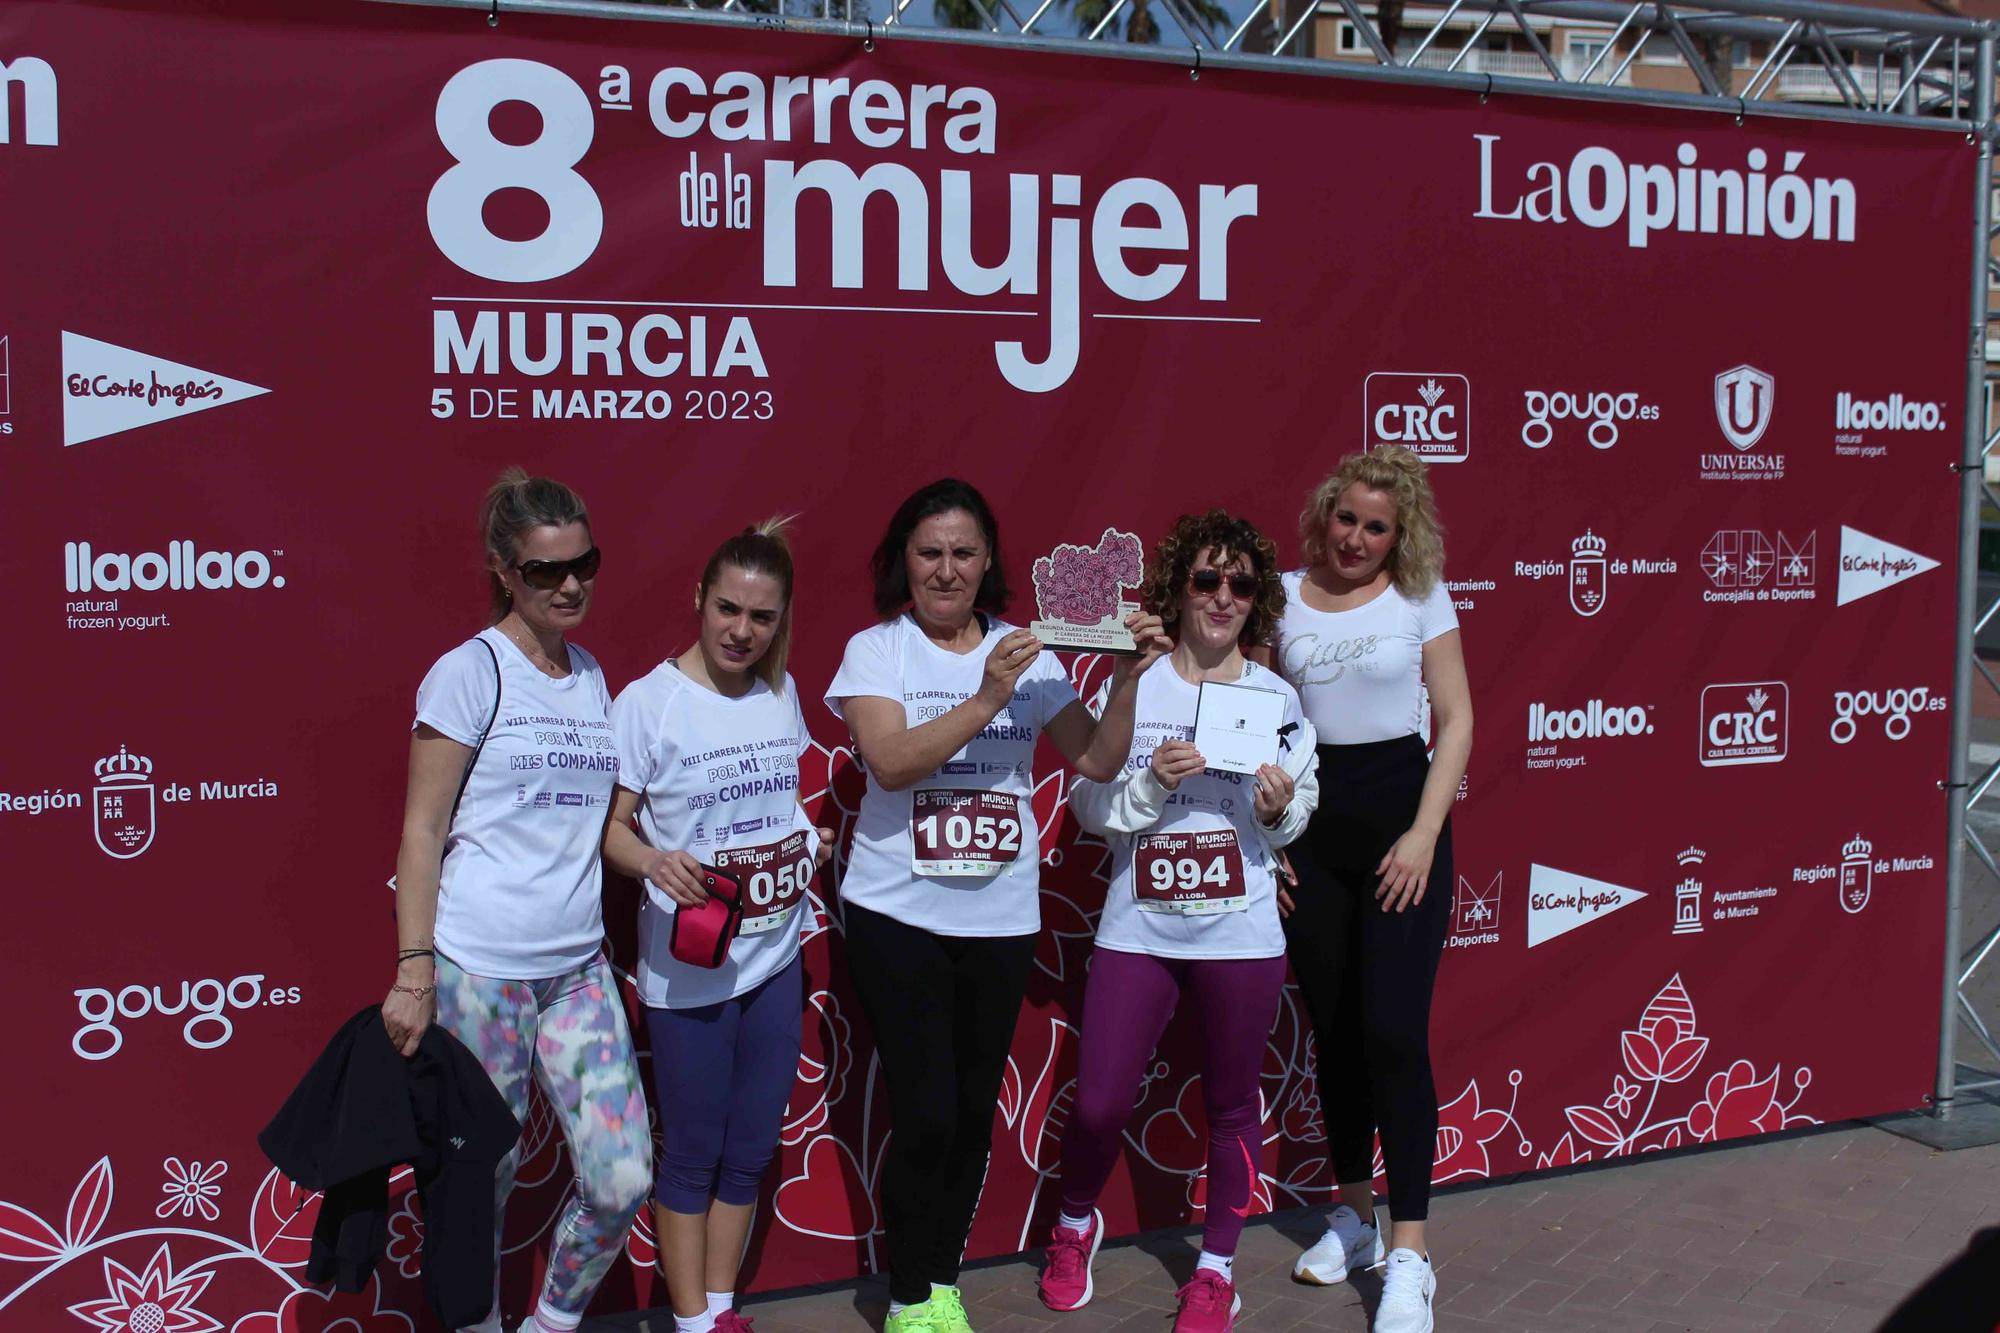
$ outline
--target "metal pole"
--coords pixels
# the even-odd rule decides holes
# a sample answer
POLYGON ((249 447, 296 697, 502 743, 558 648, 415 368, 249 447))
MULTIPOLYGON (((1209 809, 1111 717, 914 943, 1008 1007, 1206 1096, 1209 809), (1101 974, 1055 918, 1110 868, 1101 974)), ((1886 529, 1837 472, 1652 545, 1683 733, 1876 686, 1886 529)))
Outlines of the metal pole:
POLYGON ((1979 38, 1974 73, 1974 103, 1966 111, 1977 139, 1971 292, 1960 486, 1959 579, 1952 695, 1951 736, 1947 788, 1947 874, 1943 985, 1934 1107, 1938 1118, 1949 1117, 1958 1086, 1955 1053, 1959 985, 1960 914, 1966 865, 1966 826, 1972 710, 1974 632, 1978 582, 1978 550, 1985 435, 1984 415, 1993 155, 1992 135, 1995 41, 1990 33, 1979 38))

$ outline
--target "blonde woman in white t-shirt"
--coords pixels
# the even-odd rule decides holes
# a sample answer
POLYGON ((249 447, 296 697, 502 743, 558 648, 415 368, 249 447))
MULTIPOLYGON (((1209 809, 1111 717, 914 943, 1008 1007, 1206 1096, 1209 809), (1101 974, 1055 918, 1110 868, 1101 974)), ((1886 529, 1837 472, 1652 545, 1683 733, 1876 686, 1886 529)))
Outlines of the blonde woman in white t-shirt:
POLYGON ((1387 1263, 1375 1333, 1428 1333, 1435 1285, 1423 1237, 1438 1115, 1428 1047, 1431 997, 1448 927, 1454 888, 1450 812, 1471 751, 1472 709, 1456 616, 1442 581, 1443 541, 1424 462, 1409 450, 1393 447, 1347 457, 1312 494, 1299 521, 1307 568, 1288 574, 1276 659, 1318 733, 1322 801, 1291 855, 1299 881, 1285 926, 1292 966, 1312 1017, 1318 1049, 1321 1102, 1340 1198, 1326 1233, 1295 1265, 1295 1279, 1319 1286, 1341 1281, 1355 1268, 1387 1263), (1391 1227, 1386 1252, 1374 1219, 1372 1155, 1378 1128, 1385 1162, 1391 1227), (1428 758, 1422 733, 1429 710, 1435 754, 1428 758))
MULTIPOLYGON (((602 953, 600 842, 619 767, 608 717, 610 697, 597 661, 567 638, 587 613, 600 560, 583 503, 567 486, 514 469, 501 475, 480 515, 492 597, 490 627, 439 659, 418 689, 403 835, 397 863, 398 975, 381 1009, 389 1037, 407 1057, 433 1020, 473 1051, 520 1121, 528 1118, 531 1083, 540 1086, 568 1141, 577 1184, 556 1224, 540 1299, 516 1333, 565 1333, 576 1328, 647 1195, 653 1172, 642 1085, 614 976, 602 953)), ((477 1330, 498 1333, 499 1226, 518 1163, 518 1144, 496 1174, 495 1302, 477 1330)))
POLYGON ((808 884, 831 850, 831 830, 814 828, 799 803, 799 758, 811 744, 786 664, 792 624, 793 562, 778 519, 727 538, 712 554, 696 584, 697 642, 621 691, 610 714, 621 757, 618 794, 604 839, 607 863, 645 885, 639 920, 639 987, 644 1002, 662 1139, 653 1210, 676 1333, 747 1333, 749 1322, 734 1311, 734 1295, 760 1185, 776 1149, 787 1103, 798 1076, 803 995, 800 950, 808 884), (679 913, 707 903, 707 868, 729 874, 740 886, 735 936, 723 956, 684 961, 670 947, 679 913))
POLYGON ((1040 927, 1038 830, 1030 802, 1036 741, 1043 733, 1083 776, 1107 780, 1121 769, 1132 741, 1134 682, 1168 645, 1156 616, 1134 614, 1126 622, 1145 652, 1119 660, 1100 719, 1082 706, 1064 670, 1031 633, 997 619, 1008 602, 997 525, 985 498, 967 482, 945 479, 921 488, 899 505, 871 561, 879 623, 853 636, 825 701, 847 724, 868 777, 840 890, 849 969, 873 1033, 887 1088, 893 1129, 881 1191, 890 1275, 889 1333, 971 1333, 956 1279, 988 1163, 995 1106, 1040 927))

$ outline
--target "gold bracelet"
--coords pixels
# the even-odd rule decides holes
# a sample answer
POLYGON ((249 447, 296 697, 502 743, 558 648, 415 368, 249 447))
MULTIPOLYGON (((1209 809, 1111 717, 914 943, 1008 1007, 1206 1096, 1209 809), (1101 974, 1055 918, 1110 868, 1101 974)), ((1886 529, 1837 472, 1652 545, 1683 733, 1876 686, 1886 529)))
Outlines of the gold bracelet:
POLYGON ((391 988, 393 992, 399 992, 409 994, 420 1000, 434 993, 436 989, 436 985, 419 986, 413 987, 395 983, 391 988))

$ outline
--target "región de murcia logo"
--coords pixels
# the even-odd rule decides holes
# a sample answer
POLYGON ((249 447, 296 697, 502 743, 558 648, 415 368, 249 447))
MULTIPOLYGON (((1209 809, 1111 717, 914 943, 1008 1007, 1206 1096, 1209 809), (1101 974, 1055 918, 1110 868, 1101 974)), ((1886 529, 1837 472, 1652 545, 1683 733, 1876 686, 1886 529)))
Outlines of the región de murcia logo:
POLYGON ((1536 581, 1559 575, 1566 576, 1570 606, 1580 617, 1596 616, 1608 601, 1612 577, 1636 574, 1672 574, 1677 572, 1677 562, 1671 559, 1615 558, 1609 555, 1607 541, 1588 528, 1585 533, 1573 540, 1569 560, 1515 561, 1514 575, 1536 581))
POLYGON ((1837 899, 1843 912, 1858 915, 1869 905, 1878 876, 1891 876, 1911 871, 1930 871, 1936 867, 1932 855, 1874 857, 1873 843, 1859 832, 1841 848, 1839 865, 1820 864, 1794 868, 1792 875, 1794 883, 1813 884, 1825 881, 1837 881, 1837 899))
POLYGON ((122 744, 116 754, 97 761, 95 767, 96 781, 92 799, 94 835, 99 848, 114 859, 132 859, 144 853, 151 846, 155 833, 156 789, 152 781, 153 763, 149 757, 131 754, 122 744))

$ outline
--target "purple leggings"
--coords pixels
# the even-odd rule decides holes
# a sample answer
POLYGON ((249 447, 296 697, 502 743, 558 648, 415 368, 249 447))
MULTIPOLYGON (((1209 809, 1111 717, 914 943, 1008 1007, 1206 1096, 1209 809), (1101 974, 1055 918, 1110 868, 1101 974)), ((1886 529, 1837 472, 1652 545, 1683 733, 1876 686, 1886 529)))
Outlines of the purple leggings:
POLYGON ((710 1005, 683 1009, 649 1008, 646 1013, 662 1138, 655 1188, 656 1200, 674 1213, 706 1215, 712 1199, 736 1206, 755 1203, 763 1176, 775 1152, 787 1102, 796 1079, 801 1045, 802 971, 796 956, 786 967, 740 997, 710 1005))
POLYGON ((1121 1136, 1132 1115, 1143 1072, 1181 997, 1190 1000, 1203 1042, 1202 1087, 1208 1126, 1208 1174, 1203 1249, 1218 1255, 1233 1255, 1249 1209, 1253 1176, 1262 1151, 1259 1075, 1286 974, 1287 959, 1172 959, 1099 948, 1095 950, 1086 987, 1075 1106, 1062 1150, 1062 1207, 1067 1214, 1084 1215, 1095 1205, 1116 1161, 1121 1136))

